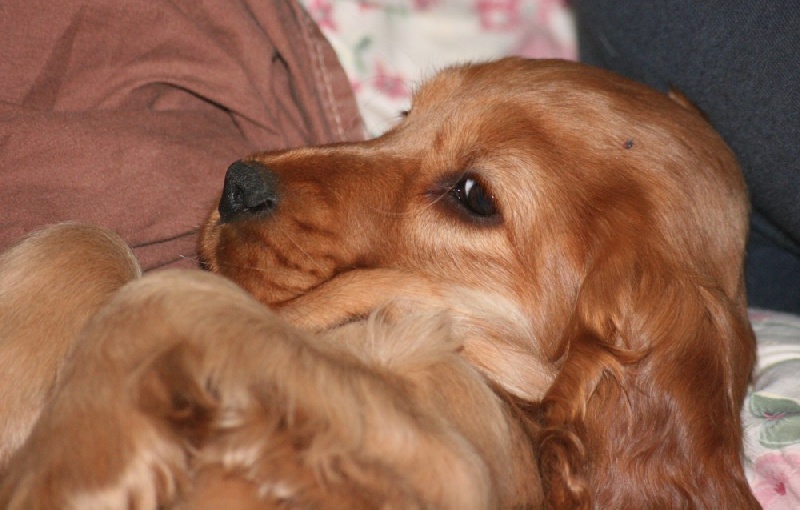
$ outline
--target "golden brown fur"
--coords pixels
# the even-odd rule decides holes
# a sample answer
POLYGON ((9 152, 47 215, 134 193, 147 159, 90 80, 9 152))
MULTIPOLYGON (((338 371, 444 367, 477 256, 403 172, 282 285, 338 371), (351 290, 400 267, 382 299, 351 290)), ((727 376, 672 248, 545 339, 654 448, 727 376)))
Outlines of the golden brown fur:
POLYGON ((230 278, 278 315, 218 276, 194 272, 153 274, 120 290, 78 336, 57 391, 24 446, 13 459, 0 490, 0 503, 13 508, 121 507, 228 508, 757 508, 741 468, 740 408, 754 358, 754 339, 747 320, 741 276, 748 204, 741 176, 731 152, 697 112, 679 97, 671 98, 613 75, 566 62, 508 59, 491 64, 457 67, 442 72, 418 90, 410 114, 385 136, 366 142, 252 155, 237 178, 231 169, 219 210, 210 215, 199 246, 207 267, 230 278))

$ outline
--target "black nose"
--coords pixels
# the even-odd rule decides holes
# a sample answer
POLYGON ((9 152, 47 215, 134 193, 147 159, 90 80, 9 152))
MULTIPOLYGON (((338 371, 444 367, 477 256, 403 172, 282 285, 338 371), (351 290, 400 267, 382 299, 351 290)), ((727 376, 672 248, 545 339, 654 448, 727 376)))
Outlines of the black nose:
POLYGON ((277 177, 265 167, 257 163, 237 161, 228 168, 218 209, 221 223, 227 223, 243 217, 269 213, 278 205, 277 177))

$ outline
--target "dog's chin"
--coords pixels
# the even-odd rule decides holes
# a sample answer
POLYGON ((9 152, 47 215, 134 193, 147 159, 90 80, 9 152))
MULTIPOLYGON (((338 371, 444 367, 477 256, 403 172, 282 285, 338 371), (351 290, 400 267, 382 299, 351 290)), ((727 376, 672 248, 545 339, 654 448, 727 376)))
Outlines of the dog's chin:
POLYGON ((218 272, 219 267, 216 254, 219 243, 220 219, 219 213, 215 208, 207 217, 199 233, 197 245, 197 253, 202 267, 213 272, 218 272))
POLYGON ((316 331, 324 331, 363 321, 378 312, 385 322, 393 322, 409 314, 415 314, 421 311, 436 311, 446 308, 445 302, 437 285, 420 275, 392 269, 376 268, 371 269, 365 268, 341 272, 291 299, 273 306, 276 311, 289 322, 304 329, 316 331))
MULTIPOLYGON (((261 301, 285 320, 293 325, 302 329, 318 332, 330 331, 343 327, 366 321, 369 317, 386 306, 381 302, 375 302, 363 301, 354 306, 354 300, 341 290, 351 288, 350 282, 357 278, 358 271, 351 271, 337 275, 287 299, 269 302, 263 299, 261 301)), ((264 289, 260 289, 260 293, 268 293, 264 289)))

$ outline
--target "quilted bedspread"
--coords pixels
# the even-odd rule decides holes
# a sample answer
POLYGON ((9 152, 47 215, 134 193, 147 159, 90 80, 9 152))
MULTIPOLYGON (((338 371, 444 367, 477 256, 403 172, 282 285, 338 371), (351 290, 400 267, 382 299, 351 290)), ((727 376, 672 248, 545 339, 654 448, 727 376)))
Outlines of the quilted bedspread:
POLYGON ((398 113, 408 108, 411 94, 419 80, 450 64, 486 60, 510 54, 540 58, 576 58, 574 20, 564 0, 301 0, 335 49, 356 93, 356 97, 370 135, 376 135, 384 131, 398 119, 398 113))
POLYGON ((749 478, 755 494, 766 510, 797 510, 800 506, 800 318, 796 316, 760 310, 751 310, 751 319, 758 341, 758 351, 759 357, 755 380, 743 409, 743 419, 745 434, 745 460, 749 478))

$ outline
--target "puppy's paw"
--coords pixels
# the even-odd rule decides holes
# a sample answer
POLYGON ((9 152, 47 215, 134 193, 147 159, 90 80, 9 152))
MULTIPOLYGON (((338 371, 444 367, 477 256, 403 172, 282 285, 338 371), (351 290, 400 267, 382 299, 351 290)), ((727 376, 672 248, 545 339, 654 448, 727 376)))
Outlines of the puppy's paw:
POLYGON ((173 347, 126 379, 119 381, 98 379, 93 390, 84 386, 79 378, 70 378, 36 426, 29 440, 12 460, 0 486, 0 507, 11 510, 50 509, 101 509, 124 508, 140 510, 152 510, 173 504, 186 486, 192 449, 205 438, 203 433, 215 410, 214 401, 203 390, 180 376, 194 360, 190 351, 173 347))

